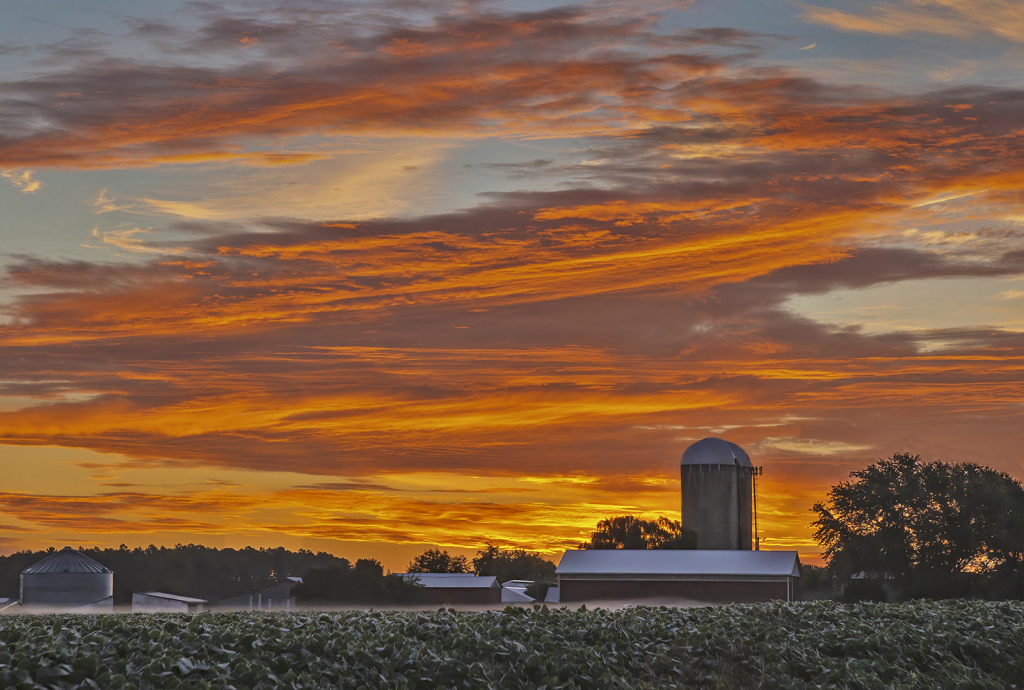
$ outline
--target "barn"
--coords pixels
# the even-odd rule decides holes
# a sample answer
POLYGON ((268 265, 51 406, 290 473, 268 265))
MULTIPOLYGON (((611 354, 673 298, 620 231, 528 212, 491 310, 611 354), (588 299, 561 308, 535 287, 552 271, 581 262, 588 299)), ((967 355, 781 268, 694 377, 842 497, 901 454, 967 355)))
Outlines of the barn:
POLYGON ((792 601, 799 598, 800 564, 796 551, 703 550, 575 550, 564 552, 556 571, 560 603, 600 600, 688 599, 716 603, 749 603, 776 600, 792 601))

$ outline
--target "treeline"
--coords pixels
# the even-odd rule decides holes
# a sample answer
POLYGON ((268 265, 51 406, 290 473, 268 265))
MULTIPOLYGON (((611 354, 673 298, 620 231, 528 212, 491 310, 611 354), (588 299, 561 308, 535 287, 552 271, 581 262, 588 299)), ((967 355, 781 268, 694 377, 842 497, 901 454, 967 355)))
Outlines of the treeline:
MULTIPOLYGON (((304 583, 292 591, 302 602, 406 603, 415 600, 415 587, 402 578, 388 577, 378 560, 360 559, 354 565, 347 559, 323 552, 290 551, 282 547, 270 548, 221 549, 191 544, 171 547, 120 548, 87 548, 80 552, 114 571, 114 604, 130 604, 134 592, 156 591, 205 599, 213 603, 226 598, 254 593, 289 577, 304 577, 304 583)), ((481 576, 495 576, 500 583, 518 579, 536 583, 527 593, 540 597, 556 581, 556 564, 539 553, 520 549, 503 549, 489 543, 471 559, 438 549, 428 549, 411 560, 405 571, 411 573, 471 573, 481 576)), ((631 548, 696 548, 696 535, 664 517, 648 521, 629 515, 601 520, 583 548, 606 549, 631 548)), ((20 595, 20 572, 57 550, 53 547, 44 551, 23 551, 0 557, 0 596, 14 598, 20 595)))
MULTIPOLYGON (((539 553, 520 549, 500 549, 497 545, 488 544, 472 558, 435 548, 428 549, 412 559, 406 568, 406 573, 463 573, 494 577, 502 584, 514 580, 531 581, 525 593, 539 600, 543 599, 547 589, 556 583, 556 564, 539 553)), ((292 590, 300 601, 312 603, 409 603, 417 600, 416 586, 404 578, 388 576, 376 560, 359 560, 353 567, 348 562, 312 569, 303 583, 292 590)), ((579 547, 585 549, 695 549, 697 540, 695 532, 683 528, 679 522, 662 517, 650 521, 628 515, 613 517, 600 521, 588 541, 579 547)))
MULTIPOLYGON (((322 551, 316 553, 306 550, 290 551, 283 548, 257 549, 250 547, 239 549, 220 549, 191 544, 168 547, 131 548, 81 549, 80 552, 114 571, 114 604, 130 604, 133 592, 156 591, 206 599, 212 602, 228 597, 251 593, 291 576, 301 577, 312 569, 348 564, 347 560, 322 551)), ((0 558, 0 596, 16 598, 20 595, 20 572, 55 551, 52 547, 45 551, 24 551, 0 558)))
MULTIPOLYGON (((309 570, 302 584, 292 590, 300 602, 317 603, 411 603, 417 601, 418 587, 410 578, 386 575, 379 561, 360 558, 353 567, 348 562, 309 570)), ((489 544, 471 561, 465 556, 438 549, 428 549, 411 560, 405 573, 463 573, 481 576, 494 576, 500 584, 513 580, 529 580, 535 584, 526 593, 540 597, 555 581, 555 564, 538 553, 521 550, 502 550, 493 544, 489 544)))
POLYGON ((407 579, 392 575, 386 575, 381 564, 373 559, 359 559, 353 567, 345 558, 343 563, 310 569, 306 574, 302 583, 292 587, 292 593, 301 603, 331 603, 335 602, 354 603, 395 604, 413 603, 417 601, 417 586, 407 579))

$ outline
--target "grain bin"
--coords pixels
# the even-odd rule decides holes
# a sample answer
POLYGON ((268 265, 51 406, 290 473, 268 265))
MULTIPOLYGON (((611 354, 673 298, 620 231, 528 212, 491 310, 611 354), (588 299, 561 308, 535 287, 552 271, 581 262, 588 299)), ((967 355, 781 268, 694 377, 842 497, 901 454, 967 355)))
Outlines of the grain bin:
POLYGON ((20 599, 22 606, 51 609, 66 609, 84 607, 101 610, 112 609, 113 581, 112 571, 94 560, 69 547, 65 547, 22 571, 21 576, 20 599))

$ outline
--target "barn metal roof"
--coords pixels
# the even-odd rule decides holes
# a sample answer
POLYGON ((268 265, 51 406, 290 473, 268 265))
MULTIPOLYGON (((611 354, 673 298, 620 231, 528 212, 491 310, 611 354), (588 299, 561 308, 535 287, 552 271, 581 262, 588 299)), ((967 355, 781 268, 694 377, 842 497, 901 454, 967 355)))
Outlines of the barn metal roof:
POLYGON ((751 468, 752 464, 748 455, 740 446, 719 438, 709 437, 691 444, 685 451, 681 459, 681 465, 703 464, 714 465, 738 465, 751 468))
POLYGON ((70 547, 65 547, 23 570, 22 573, 113 573, 110 569, 70 547))
POLYGON ((409 580, 414 580, 422 586, 430 588, 499 588, 500 586, 495 576, 477 576, 472 574, 454 573, 395 573, 409 580))
POLYGON ((595 550, 566 550, 556 570, 556 575, 677 575, 800 576, 798 552, 792 551, 696 550, 595 550))

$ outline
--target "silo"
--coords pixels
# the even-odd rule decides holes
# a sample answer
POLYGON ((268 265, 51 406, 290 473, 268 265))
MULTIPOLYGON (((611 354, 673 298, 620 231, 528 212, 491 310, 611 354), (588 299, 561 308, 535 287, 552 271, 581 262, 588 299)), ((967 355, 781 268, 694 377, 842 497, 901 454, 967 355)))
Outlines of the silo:
POLYGON ((747 453, 737 445, 718 438, 705 438, 688 447, 681 458, 682 526, 696 532, 698 537, 697 549, 751 550, 753 545, 752 532, 752 501, 754 468, 747 453))
POLYGON ((100 610, 113 609, 113 571, 68 546, 21 571, 21 604, 26 607, 54 609, 64 609, 84 607, 100 610))

